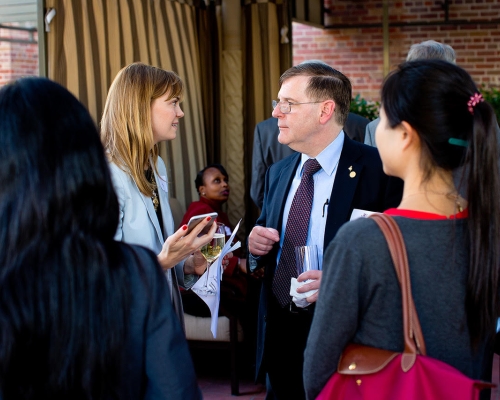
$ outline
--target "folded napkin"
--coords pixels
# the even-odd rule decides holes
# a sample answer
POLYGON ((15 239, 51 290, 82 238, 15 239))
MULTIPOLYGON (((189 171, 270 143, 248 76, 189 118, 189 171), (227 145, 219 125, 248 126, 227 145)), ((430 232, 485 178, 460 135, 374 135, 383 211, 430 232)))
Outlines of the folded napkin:
POLYGON ((296 289, 311 281, 307 280, 303 282, 298 282, 297 279, 292 277, 291 280, 290 295, 292 296, 292 300, 296 305, 297 307, 301 308, 305 308, 311 304, 305 299, 310 296, 311 296, 319 290, 317 289, 311 290, 307 292, 303 293, 298 293, 296 289))

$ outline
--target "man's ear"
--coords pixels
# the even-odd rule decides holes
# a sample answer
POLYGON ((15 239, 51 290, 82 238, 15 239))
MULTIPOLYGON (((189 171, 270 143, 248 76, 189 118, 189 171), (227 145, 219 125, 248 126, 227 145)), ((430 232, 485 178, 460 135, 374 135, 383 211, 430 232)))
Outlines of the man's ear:
POLYGON ((416 145, 420 147, 420 138, 415 128, 407 122, 402 120, 401 124, 402 132, 403 137, 402 138, 403 143, 402 144, 402 149, 405 150, 416 145))
POLYGON ((326 100, 321 104, 321 108, 320 121, 323 124, 330 120, 333 117, 336 106, 336 103, 332 100, 326 100))

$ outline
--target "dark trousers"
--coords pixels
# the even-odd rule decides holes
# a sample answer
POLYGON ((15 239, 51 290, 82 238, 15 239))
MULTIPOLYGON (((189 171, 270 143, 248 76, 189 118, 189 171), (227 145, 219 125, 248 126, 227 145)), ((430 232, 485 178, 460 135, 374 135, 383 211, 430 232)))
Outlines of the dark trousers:
POLYGON ((273 392, 269 399, 286 400, 300 400, 305 399, 305 395, 302 375, 303 367, 303 356, 313 315, 312 310, 306 309, 297 309, 291 313, 289 305, 282 309, 273 296, 271 296, 267 319, 267 330, 265 348, 265 361, 267 376, 267 382, 268 391, 273 392))

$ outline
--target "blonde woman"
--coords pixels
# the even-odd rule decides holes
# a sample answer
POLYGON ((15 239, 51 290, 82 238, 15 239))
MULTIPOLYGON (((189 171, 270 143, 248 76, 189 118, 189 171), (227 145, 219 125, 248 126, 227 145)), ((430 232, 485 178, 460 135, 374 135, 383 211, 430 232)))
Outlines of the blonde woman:
MULTIPOLYGON (((159 156, 158 143, 176 138, 179 121, 184 115, 180 105, 184 89, 182 81, 176 73, 140 63, 134 63, 125 67, 118 73, 109 90, 101 123, 101 138, 107 153, 115 189, 119 200, 119 225, 114 239, 129 243, 141 245, 154 251, 158 256, 158 261, 165 272, 169 285, 174 308, 182 323, 183 315, 179 287, 190 288, 206 268, 206 261, 198 249, 211 240, 215 230, 215 223, 207 235, 197 236, 208 223, 209 219, 204 220, 190 234, 185 235, 188 226, 184 225, 174 233, 174 224, 168 201, 168 186, 166 169, 164 162, 159 156)), ((228 264, 225 258, 223 265, 228 264)))

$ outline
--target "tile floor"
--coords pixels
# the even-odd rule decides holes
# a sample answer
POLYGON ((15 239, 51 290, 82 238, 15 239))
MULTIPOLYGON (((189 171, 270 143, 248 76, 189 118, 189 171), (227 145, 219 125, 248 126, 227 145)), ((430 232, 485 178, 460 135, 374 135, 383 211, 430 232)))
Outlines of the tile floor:
POLYGON ((239 374, 239 389, 240 395, 236 397, 231 395, 230 377, 230 363, 229 352, 225 350, 203 349, 198 348, 190 350, 191 352, 198 379, 198 383, 202 391, 204 400, 227 400, 231 399, 252 400, 264 400, 266 393, 265 385, 255 384, 253 378, 254 372, 254 368, 251 361, 248 356, 240 355, 239 374))
POLYGON ((228 378, 220 377, 213 378, 203 377, 199 377, 199 385, 202 391, 204 400, 233 400, 237 399, 248 400, 264 400, 266 395, 265 385, 256 385, 250 380, 246 379, 240 380, 240 395, 236 397, 231 395, 230 390, 230 383, 228 378))

